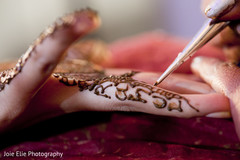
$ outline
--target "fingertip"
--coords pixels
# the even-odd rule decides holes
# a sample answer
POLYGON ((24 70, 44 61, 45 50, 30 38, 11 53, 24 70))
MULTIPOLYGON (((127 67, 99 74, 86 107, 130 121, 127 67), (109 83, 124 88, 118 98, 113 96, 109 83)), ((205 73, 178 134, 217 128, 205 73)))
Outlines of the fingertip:
POLYGON ((240 11, 239 13, 240 7, 240 1, 238 0, 203 0, 201 4, 201 8, 202 12, 204 12, 207 17, 215 19, 217 18, 220 21, 237 20, 239 20, 240 18, 240 11))
POLYGON ((213 87, 212 84, 216 79, 217 69, 218 64, 220 64, 220 60, 214 58, 202 57, 198 57, 194 58, 191 65, 191 69, 194 74, 200 77, 209 84, 213 87))
POLYGON ((223 61, 221 61, 218 59, 210 57, 198 56, 199 57, 195 57, 192 62, 191 65, 191 69, 194 71, 199 70, 203 70, 203 69, 207 70, 211 68, 213 67, 211 66, 213 66, 222 62, 223 61))
POLYGON ((77 11, 73 14, 68 15, 71 17, 69 17, 67 16, 63 18, 74 19, 71 21, 74 21, 74 33, 82 35, 84 30, 84 32, 90 32, 94 30, 100 26, 101 24, 101 20, 96 11, 94 11, 88 8, 83 10, 77 11), (93 26, 94 27, 89 27, 89 26, 93 26))
POLYGON ((199 56, 200 57, 196 57, 192 60, 191 67, 191 68, 196 69, 199 67, 200 67, 200 66, 202 62, 202 60, 203 58, 199 56))
POLYGON ((26 52, 19 60, 16 66, 8 74, 14 74, 9 78, 8 83, 4 83, 4 85, 9 83, 12 79, 10 86, 14 87, 10 90, 21 90, 22 94, 19 99, 24 95, 28 96, 29 94, 33 94, 45 82, 54 69, 57 64, 60 60, 63 55, 64 51, 69 47, 69 45, 79 38, 93 30, 98 27, 99 23, 98 17, 95 12, 89 9, 78 11, 67 15, 59 19, 45 30, 33 43, 26 52))
POLYGON ((201 68, 202 70, 203 64, 203 62, 207 60, 205 60, 206 58, 202 56, 197 56, 199 57, 195 57, 192 61, 191 65, 190 66, 192 71, 194 71, 192 72, 196 74, 196 72, 199 77, 199 73, 198 73, 201 68))
POLYGON ((207 17, 212 18, 216 18, 221 17, 221 16, 226 14, 231 11, 234 7, 236 2, 236 0, 214 0, 210 1, 212 3, 209 3, 205 9, 205 13, 207 17))

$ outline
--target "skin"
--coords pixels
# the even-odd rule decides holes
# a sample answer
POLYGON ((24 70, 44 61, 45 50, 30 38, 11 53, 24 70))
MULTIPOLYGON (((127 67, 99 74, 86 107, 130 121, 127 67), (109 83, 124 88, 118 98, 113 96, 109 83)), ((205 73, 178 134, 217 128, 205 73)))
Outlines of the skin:
MULTIPOLYGON (((219 17, 217 17, 215 18, 219 20, 217 21, 225 21, 234 20, 235 22, 231 24, 232 25, 226 28, 211 41, 209 42, 216 46, 223 48, 224 53, 228 61, 233 63, 238 64, 240 60, 240 40, 239 36, 240 32, 240 26, 238 21, 240 18, 240 1, 238 0, 236 0, 235 5, 222 13, 221 13, 219 17)), ((202 0, 202 3, 201 8, 203 13, 204 13, 206 6, 213 0, 202 0)))
MULTIPOLYGON (((239 12, 240 8, 240 4, 239 0, 235 0, 235 5, 227 10, 225 12, 220 15, 222 16, 217 18, 220 18, 218 19, 223 21, 228 20, 239 20, 240 18, 240 14, 239 12)), ((207 8, 207 5, 211 3, 214 0, 202 0, 201 8, 204 13, 206 6, 207 8)))
MULTIPOLYGON (((199 57, 195 58, 191 66, 192 70, 195 74, 199 76, 206 82, 218 93, 222 93, 228 97, 230 101, 231 112, 235 125, 238 136, 240 139, 240 103, 239 99, 240 95, 240 68, 235 64, 239 64, 240 57, 239 54, 240 49, 239 45, 240 43, 239 36, 239 32, 236 31, 234 27, 239 27, 239 25, 235 25, 230 28, 225 29, 221 34, 214 39, 213 43, 218 45, 220 47, 225 47, 225 51, 228 61, 225 62, 215 58, 199 57)), ((221 21, 232 20, 240 20, 240 1, 236 0, 235 6, 230 10, 225 13, 220 17, 217 18, 221 21)), ((202 8, 205 8, 210 1, 211 0, 204 0, 202 4, 202 8)))
POLYGON ((232 116, 234 121, 237 133, 239 138, 240 138, 240 103, 239 99, 240 95, 240 80, 239 82, 240 74, 240 68, 235 65, 231 63, 223 62, 219 60, 214 58, 199 57, 194 60, 194 61, 192 65, 192 70, 209 84, 219 93, 222 93, 228 97, 229 97, 232 116))
MULTIPOLYGON (((20 73, 18 74, 11 80, 9 85, 5 85, 4 90, 0 92, 0 98, 2 101, 1 105, 0 122, 0 131, 3 131, 10 127, 14 123, 13 121, 18 117, 26 110, 32 105, 29 105, 32 100, 34 96, 47 80, 51 74, 55 67, 62 57, 64 52, 69 46, 72 43, 78 38, 91 31, 98 27, 99 23, 98 18, 95 13, 88 10, 74 14, 68 16, 70 17, 66 17, 66 23, 69 19, 72 22, 62 27, 55 28, 52 33, 48 36, 42 38, 40 44, 38 44, 38 40, 34 42, 35 49, 31 51, 31 55, 24 65, 20 73), (32 75, 35 74, 35 76, 32 75)), ((57 111, 55 115, 59 114, 57 111)), ((47 109, 51 110, 51 108, 47 108, 47 109)), ((44 107, 42 110, 46 109, 44 107)))
MULTIPOLYGON (((64 51, 77 39, 98 27, 99 23, 97 15, 90 10, 85 10, 69 15, 73 21, 67 21, 67 25, 56 27, 53 32, 42 38, 40 43, 33 42, 34 49, 30 53, 20 72, 16 74, 9 83, 4 84, 4 88, 0 93, 0 99, 1 103, 0 108, 0 131, 4 132, 21 128, 26 127, 40 121, 53 117, 68 113, 86 110, 91 111, 132 111, 149 113, 159 115, 174 116, 186 118, 197 116, 204 116, 213 113, 229 112, 229 99, 222 94, 217 93, 195 76, 179 74, 170 76, 168 81, 156 87, 152 85, 160 73, 142 72, 130 76, 130 81, 122 82, 116 85, 110 80, 113 74, 117 76, 132 72, 128 69, 118 69, 102 68, 99 66, 91 64, 89 60, 85 61, 77 59, 79 57, 78 52, 71 55, 68 59, 64 51), (107 80, 100 79, 101 81, 94 79, 82 81, 90 85, 96 81, 98 86, 95 86, 92 90, 88 88, 81 90, 78 85, 67 85, 61 82, 61 78, 57 77, 55 72, 67 73, 75 71, 80 68, 80 72, 86 72, 90 70, 96 70, 105 72, 104 76, 107 80), (162 98, 168 103, 165 107, 157 106, 153 104, 159 103, 162 98), (131 82, 139 84, 135 87, 131 86, 131 82), (123 100, 124 92, 129 98, 123 100), (127 91, 119 91, 128 87, 127 91), (181 110, 172 108, 179 108, 180 105, 181 110), (106 89, 101 88, 102 84, 106 89), (96 88, 100 86, 100 91, 96 88), (110 84, 112 87, 106 87, 110 84), (108 95, 108 97, 102 95, 104 94, 108 95), (167 95, 171 95, 170 99, 167 95)), ((13 63, 6 63, 1 65, 1 70, 8 68, 13 63)), ((141 51, 141 44, 137 50, 141 51)), ((80 81, 81 77, 74 79, 80 81)), ((68 74, 67 79, 72 79, 68 74)), ((106 61, 111 61, 111 59, 106 59, 106 61)), ((169 63, 170 60, 165 62, 169 63)))

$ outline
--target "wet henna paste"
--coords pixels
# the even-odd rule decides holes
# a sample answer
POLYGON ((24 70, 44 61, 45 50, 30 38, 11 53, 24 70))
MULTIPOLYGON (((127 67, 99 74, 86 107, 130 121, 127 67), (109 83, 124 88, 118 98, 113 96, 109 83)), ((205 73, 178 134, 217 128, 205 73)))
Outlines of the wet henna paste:
POLYGON ((84 14, 88 15, 92 15, 95 17, 97 17, 97 13, 94 11, 90 9, 85 9, 77 11, 76 11, 73 13, 68 14, 58 19, 51 25, 44 30, 35 41, 31 44, 27 50, 19 59, 17 63, 13 68, 0 72, 0 93, 3 89, 4 90, 6 84, 9 84, 12 79, 18 74, 22 71, 22 69, 27 61, 31 56, 34 52, 37 46, 41 44, 46 38, 52 36, 56 31, 65 27, 71 26, 74 21, 75 21, 74 17, 77 15, 84 15, 84 14))
POLYGON ((192 106, 186 98, 178 94, 170 92, 148 84, 144 82, 133 79, 132 76, 138 73, 133 71, 130 73, 126 73, 119 76, 114 75, 106 76, 103 72, 95 71, 97 72, 79 73, 56 73, 52 76, 59 79, 59 81, 65 84, 65 85, 78 86, 80 91, 87 90, 94 92, 98 96, 102 96, 106 98, 111 99, 113 95, 108 95, 106 92, 107 89, 114 87, 115 89, 115 96, 118 100, 123 101, 129 100, 130 101, 134 101, 142 103, 147 103, 147 100, 143 98, 143 95, 151 96, 153 100, 152 102, 155 107, 161 109, 167 108, 169 111, 176 110, 183 113, 182 105, 184 102, 191 108, 197 112, 199 112, 199 110, 192 106), (133 94, 128 92, 130 88, 135 89, 135 93, 133 94), (125 84, 125 87, 122 87, 123 84, 125 84))
MULTIPOLYGON (((62 69, 59 70, 63 71, 66 66, 70 66, 65 73, 54 73, 53 76, 59 79, 63 83, 68 86, 78 86, 80 91, 87 90, 94 92, 96 95, 111 99, 113 95, 109 95, 105 92, 110 88, 116 88, 115 95, 116 99, 123 101, 129 100, 130 101, 134 101, 142 103, 147 103, 147 100, 143 98, 143 95, 151 96, 153 105, 157 108, 162 109, 167 107, 168 111, 176 110, 182 113, 182 104, 185 103, 191 108, 199 113, 199 110, 192 106, 186 98, 174 93, 155 87, 144 82, 137 81, 132 78, 133 75, 137 74, 137 72, 126 73, 122 75, 118 76, 114 75, 106 76, 102 70, 95 70, 93 67, 89 66, 89 62, 86 63, 85 68, 80 67, 80 71, 75 72, 74 66, 78 66, 71 62, 64 64, 62 69), (134 94, 129 93, 129 89, 136 89, 134 94), (121 87, 124 83, 125 87, 121 87)), ((71 25, 75 14, 83 14, 80 12, 86 12, 86 14, 93 14, 96 16, 94 12, 89 9, 86 10, 78 11, 72 14, 62 17, 51 26, 46 29, 33 43, 22 57, 18 61, 15 67, 11 68, 11 69, 0 72, 0 92, 4 89, 5 85, 10 83, 11 80, 19 73, 20 73, 26 62, 34 51, 37 46, 42 43, 43 40, 50 36, 54 34, 57 29, 71 25)))
POLYGON ((33 43, 33 44, 29 46, 28 50, 20 57, 16 65, 12 68, 1 72, 0 75, 0 91, 2 91, 7 83, 8 85, 12 79, 19 73, 20 73, 23 67, 28 59, 34 51, 37 46, 42 43, 42 41, 48 37, 48 36, 52 35, 55 31, 61 27, 63 27, 69 25, 68 21, 63 21, 63 19, 59 19, 54 25, 50 26, 42 33, 40 35, 33 43))

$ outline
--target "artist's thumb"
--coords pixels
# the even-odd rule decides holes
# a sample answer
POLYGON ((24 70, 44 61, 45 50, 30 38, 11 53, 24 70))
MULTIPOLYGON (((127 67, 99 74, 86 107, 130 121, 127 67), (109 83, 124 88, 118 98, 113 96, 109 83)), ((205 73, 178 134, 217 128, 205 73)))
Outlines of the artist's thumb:
POLYGON ((191 68, 193 72, 199 76, 211 86, 215 91, 223 94, 227 96, 229 99, 231 107, 231 112, 235 125, 238 136, 240 139, 240 85, 240 68, 237 66, 231 63, 226 63, 214 58, 200 57, 196 57, 193 61, 191 65, 191 68))
POLYGON ((208 18, 212 18, 213 19, 217 18, 221 20, 239 20, 240 18, 240 12, 239 14, 240 8, 240 1, 238 0, 202 0, 201 8, 202 10, 208 18))

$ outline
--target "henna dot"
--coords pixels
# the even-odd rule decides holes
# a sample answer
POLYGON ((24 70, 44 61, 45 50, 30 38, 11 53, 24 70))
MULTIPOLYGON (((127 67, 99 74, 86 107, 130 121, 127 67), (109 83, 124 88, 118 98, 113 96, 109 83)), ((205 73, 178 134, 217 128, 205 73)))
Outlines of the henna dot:
POLYGON ((63 77, 62 81, 66 83, 67 81, 68 83, 68 79, 65 77, 63 77))
POLYGON ((125 93, 122 91, 116 91, 115 93, 115 97, 121 101, 123 101, 127 99, 126 93, 125 93))
POLYGON ((59 78, 59 75, 55 73, 52 75, 56 78, 59 78))
POLYGON ((177 111, 182 112, 183 111, 181 107, 175 103, 174 102, 170 102, 172 103, 169 103, 168 110, 170 111, 175 110, 179 110, 177 111))
POLYGON ((162 108, 166 107, 166 100, 162 99, 157 99, 153 101, 154 106, 157 108, 162 108))

